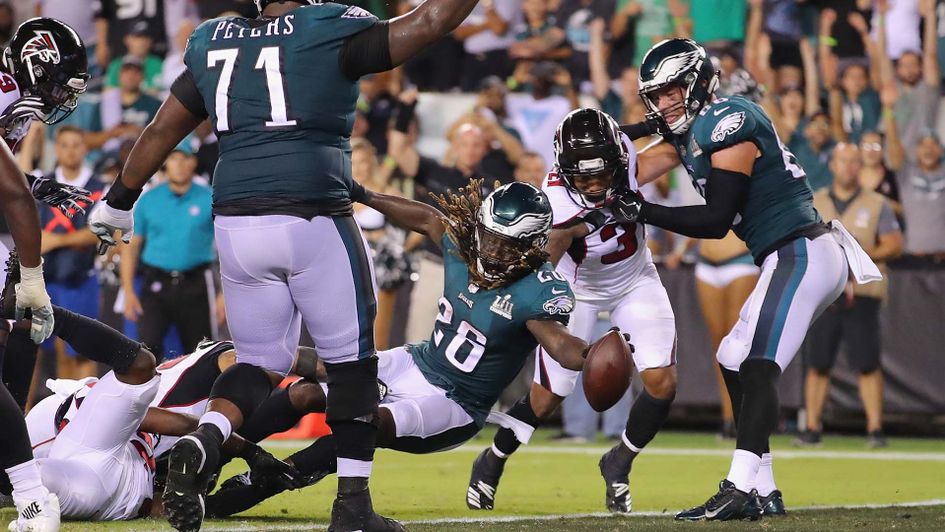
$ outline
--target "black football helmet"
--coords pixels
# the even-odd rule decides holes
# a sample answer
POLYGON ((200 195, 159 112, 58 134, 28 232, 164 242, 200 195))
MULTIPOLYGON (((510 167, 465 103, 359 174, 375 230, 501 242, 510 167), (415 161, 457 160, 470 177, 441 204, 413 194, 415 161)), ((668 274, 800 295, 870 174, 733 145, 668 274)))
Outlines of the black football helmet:
MULTIPOLYGON (((271 3, 277 2, 288 1, 286 0, 253 0, 261 16, 266 6, 271 3)), ((319 3, 323 0, 288 0, 296 3, 310 5, 314 5, 319 3)))
POLYGON ((547 196, 540 190, 532 185, 521 182, 513 182, 500 187, 486 197, 480 208, 476 232, 476 241, 478 260, 476 267, 485 278, 494 281, 508 281, 526 273, 516 266, 521 264, 523 256, 533 248, 544 249, 552 228, 552 210, 547 196))
POLYGON ((719 73, 713 66, 704 48, 692 40, 676 38, 665 40, 653 46, 645 55, 640 67, 639 92, 647 109, 647 118, 656 121, 662 129, 676 135, 684 134, 719 86, 719 73), (671 123, 667 123, 656 99, 656 92, 672 84, 681 87, 683 92, 683 114, 671 123))
POLYGON ((629 151, 623 141, 619 127, 615 120, 605 113, 595 109, 584 108, 571 111, 559 125, 555 133, 554 144, 556 171, 567 188, 578 195, 585 207, 591 207, 601 204, 610 198, 626 183, 629 161, 629 151), (604 188, 590 191, 579 185, 579 181, 585 182, 600 177, 604 188))
POLYGON ((26 21, 19 26, 3 54, 3 66, 14 77, 23 93, 40 97, 48 108, 46 116, 41 120, 47 124, 55 124, 70 115, 77 106, 78 96, 86 90, 89 77, 85 45, 74 30, 62 22, 52 18, 38 17, 26 21))

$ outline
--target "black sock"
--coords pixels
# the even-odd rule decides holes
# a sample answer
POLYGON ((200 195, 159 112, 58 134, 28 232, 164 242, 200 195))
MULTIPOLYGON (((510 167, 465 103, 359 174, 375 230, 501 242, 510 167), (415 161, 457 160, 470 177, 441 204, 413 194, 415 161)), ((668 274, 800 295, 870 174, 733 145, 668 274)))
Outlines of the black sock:
POLYGON ((299 472, 305 475, 309 475, 318 472, 326 471, 334 474, 337 470, 337 452, 333 435, 327 435, 320 438, 304 449, 295 453, 288 458, 299 472))
POLYGON ((290 402, 288 388, 282 388, 272 392, 249 419, 245 421, 239 430, 239 434, 244 438, 253 442, 258 442, 273 434, 285 431, 295 426, 305 414, 296 410, 290 402))
POLYGON ((114 329, 103 323, 59 307, 53 306, 55 324, 53 333, 64 341, 68 343, 81 355, 91 360, 108 365, 119 374, 129 367, 142 347, 141 343, 130 339, 114 329))
POLYGON ((752 452, 760 456, 768 447, 768 440, 778 421, 779 405, 778 384, 781 372, 780 367, 773 361, 765 359, 747 359, 740 367, 739 371, 743 393, 743 399, 738 424, 736 448, 752 452))
MULTIPOLYGON (((272 384, 266 371, 259 367, 246 363, 237 363, 224 371, 213 383, 209 399, 224 399, 230 402, 240 410, 244 422, 250 419, 258 408, 268 397, 272 391, 272 384)), ((231 429, 235 431, 241 428, 234 425, 231 429)))
MULTIPOLYGON (((511 407, 506 413, 512 417, 535 428, 539 427, 543 422, 534 412, 530 404, 530 393, 526 393, 526 395, 511 407)), ((497 432, 494 438, 493 444, 498 451, 504 454, 506 457, 512 454, 520 447, 521 443, 516 437, 512 430, 502 426, 497 432)))
POLYGON ((25 406, 28 398, 37 356, 38 347, 30 338, 28 332, 22 331, 15 331, 9 335, 3 357, 2 381, 15 401, 19 406, 21 410, 25 410, 25 406))
POLYGON ((720 364, 719 366, 730 398, 733 412, 733 419, 737 426, 741 410, 743 394, 739 373, 736 371, 729 370, 720 364))
POLYGON ((23 412, 5 386, 0 386, 0 427, 3 427, 3 435, 0 439, 0 469, 6 469, 27 462, 33 458, 29 436, 23 412))
MULTIPOLYGON (((628 416, 625 432, 626 439, 637 449, 643 449, 655 436, 667 419, 673 399, 659 399, 652 396, 644 389, 634 401, 628 416)), ((619 452, 631 460, 639 453, 630 449, 625 445, 618 445, 619 452)))

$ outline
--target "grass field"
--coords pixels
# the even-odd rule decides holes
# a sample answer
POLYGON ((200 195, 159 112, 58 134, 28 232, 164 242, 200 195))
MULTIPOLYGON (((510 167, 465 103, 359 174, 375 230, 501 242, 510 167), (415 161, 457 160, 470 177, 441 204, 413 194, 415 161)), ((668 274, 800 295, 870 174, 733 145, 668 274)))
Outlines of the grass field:
MULTIPOLYGON (((379 451, 372 486, 376 508, 392 517, 411 522, 411 531, 525 531, 698 530, 831 531, 860 530, 945 530, 945 440, 892 439, 890 449, 869 451, 861 438, 828 437, 820 450, 794 450, 786 436, 774 438, 775 474, 791 516, 754 523, 675 523, 670 516, 679 509, 701 503, 716 490, 717 482, 727 473, 732 445, 707 434, 662 433, 636 461, 631 478, 634 516, 608 517, 603 512, 603 485, 595 463, 608 444, 558 445, 548 441, 549 432, 542 432, 509 463, 497 494, 497 509, 492 512, 472 512, 465 508, 465 493, 471 461, 490 442, 491 432, 452 452, 421 456, 379 451)), ((321 529, 326 523, 335 483, 329 479, 304 491, 285 493, 231 520, 206 521, 204 530, 224 531, 275 530, 291 531, 321 529)), ((64 523, 62 531, 111 530, 172 530, 165 522, 146 520, 133 522, 101 524, 64 523)), ((302 442, 279 442, 269 447, 280 457, 293 452, 302 442)), ((224 478, 240 469, 230 464, 224 478)), ((6 509, 2 517, 12 518, 12 510, 6 509)))

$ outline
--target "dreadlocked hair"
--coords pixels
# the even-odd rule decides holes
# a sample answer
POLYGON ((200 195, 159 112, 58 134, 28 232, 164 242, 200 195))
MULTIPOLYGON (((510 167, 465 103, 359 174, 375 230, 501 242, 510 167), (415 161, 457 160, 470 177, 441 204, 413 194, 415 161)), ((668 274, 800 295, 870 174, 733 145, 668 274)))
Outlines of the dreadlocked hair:
MULTIPOLYGON (((517 261, 509 264, 504 274, 497 279, 486 278, 478 268, 478 250, 476 235, 479 213, 483 200, 482 179, 471 179, 468 185, 459 189, 456 193, 448 192, 442 195, 438 195, 431 192, 430 196, 438 203, 446 218, 446 232, 456 248, 453 252, 467 265, 471 282, 484 289, 491 290, 515 280, 537 269, 548 260, 548 254, 543 248, 533 245, 521 255, 517 261)), ((496 181, 493 188, 501 187, 501 183, 496 181)))

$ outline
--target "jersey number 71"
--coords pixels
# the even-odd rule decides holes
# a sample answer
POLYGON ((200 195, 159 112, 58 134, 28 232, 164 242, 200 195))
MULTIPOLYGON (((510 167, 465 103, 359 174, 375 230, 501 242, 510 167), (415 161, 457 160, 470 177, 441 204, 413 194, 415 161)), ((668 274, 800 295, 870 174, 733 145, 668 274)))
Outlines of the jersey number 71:
MULTIPOLYGON (((283 83, 283 75, 281 71, 281 58, 280 48, 275 46, 261 48, 254 69, 265 71, 271 109, 271 119, 265 122, 266 128, 281 128, 297 126, 296 120, 288 118, 285 90, 283 83)), ((208 69, 213 70, 220 68, 221 72, 216 88, 215 99, 216 129, 219 133, 229 131, 229 92, 240 49, 234 48, 208 51, 207 60, 208 69), (222 61, 222 67, 216 66, 222 61)))

